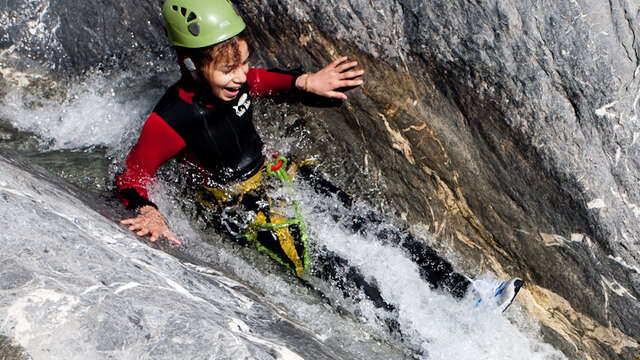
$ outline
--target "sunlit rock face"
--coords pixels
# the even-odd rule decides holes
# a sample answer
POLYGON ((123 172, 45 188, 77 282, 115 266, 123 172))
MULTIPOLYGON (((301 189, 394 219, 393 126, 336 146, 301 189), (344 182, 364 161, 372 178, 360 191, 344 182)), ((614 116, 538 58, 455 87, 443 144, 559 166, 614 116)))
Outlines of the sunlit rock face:
MULTIPOLYGON (((327 172, 352 191, 373 202, 383 200, 411 224, 422 224, 439 239, 434 247, 456 250, 459 267, 471 273, 489 269, 504 276, 522 276, 529 284, 519 298, 544 325, 547 338, 572 358, 636 358, 640 353, 640 281, 638 164, 639 104, 640 3, 630 1, 438 1, 268 1, 251 0, 237 3, 252 35, 256 62, 261 66, 298 67, 314 71, 341 53, 356 58, 367 71, 363 88, 349 92, 350 98, 342 107, 319 111, 304 109, 305 126, 316 140, 314 151, 323 155, 327 172)), ((37 3, 13 0, 11 10, 2 12, 0 44, 9 60, 27 57, 67 74, 78 74, 100 63, 124 65, 151 62, 169 56, 157 1, 106 3, 101 8, 82 2, 37 3)))
POLYGON ((463 255, 467 267, 488 267, 500 273, 523 276, 530 284, 522 299, 548 328, 547 334, 571 356, 588 352, 593 357, 630 358, 637 353, 640 336, 639 307, 638 197, 639 71, 640 32, 637 3, 596 1, 534 2, 393 1, 375 5, 365 1, 321 2, 278 1, 244 5, 242 9, 251 22, 259 48, 293 63, 297 57, 305 67, 316 68, 331 55, 348 54, 357 58, 368 71, 362 91, 353 92, 348 107, 334 117, 321 117, 338 150, 336 158, 348 157, 364 178, 384 183, 381 195, 412 222, 420 222, 463 255))

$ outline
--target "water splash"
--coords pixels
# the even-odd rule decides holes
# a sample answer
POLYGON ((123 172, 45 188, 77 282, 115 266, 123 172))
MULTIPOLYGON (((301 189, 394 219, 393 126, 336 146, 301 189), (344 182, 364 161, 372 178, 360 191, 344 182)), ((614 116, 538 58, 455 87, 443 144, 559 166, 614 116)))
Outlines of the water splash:
MULTIPOLYGON (((386 244, 375 238, 376 229, 368 229, 368 235, 355 234, 337 224, 331 219, 337 215, 347 217, 352 216, 338 205, 337 200, 331 199, 323 200, 311 191, 307 191, 302 194, 305 200, 309 227, 313 232, 313 238, 321 245, 347 259, 377 284, 384 298, 397 309, 397 318, 406 342, 419 349, 431 359, 561 359, 565 357, 542 341, 534 324, 525 322, 526 313, 516 306, 509 311, 513 313, 510 319, 497 312, 474 310, 474 302, 470 297, 459 301, 447 294, 430 289, 428 284, 420 275, 418 267, 403 250, 392 244, 386 244)), ((359 313, 366 314, 370 322, 389 316, 374 308, 365 301, 360 303, 359 313)), ((493 274, 484 274, 481 276, 489 282, 497 280, 493 274)), ((376 226, 393 227, 390 223, 376 226)))
POLYGON ((28 74, 4 70, 9 76, 10 88, 4 96, 0 108, 0 118, 7 120, 17 129, 38 135, 41 151, 81 149, 91 147, 105 147, 112 152, 124 152, 137 137, 133 134, 138 133, 144 121, 168 84, 175 79, 171 74, 152 78, 141 78, 133 74, 120 72, 112 75, 97 73, 72 83, 34 74, 28 74))
MULTIPOLYGON (((23 300, 44 299, 31 302, 29 315, 15 302, 6 305, 17 311, 1 330, 15 337, 12 329, 20 322, 22 344, 30 351, 47 348, 57 354, 68 354, 68 350, 101 358, 112 356, 150 357, 177 353, 199 355, 212 352, 227 357, 271 358, 273 353, 288 354, 287 349, 304 358, 297 349, 312 346, 305 341, 281 348, 289 330, 277 326, 286 318, 310 332, 314 341, 327 345, 323 351, 337 358, 398 358, 413 356, 432 359, 559 359, 561 355, 540 339, 537 329, 516 306, 510 319, 491 313, 473 312, 470 300, 457 301, 446 295, 432 290, 420 277, 416 266, 404 252, 371 236, 353 234, 332 219, 346 214, 337 201, 320 196, 309 189, 301 189, 304 210, 316 248, 325 247, 349 260, 378 285, 384 297, 398 309, 395 313, 383 312, 365 300, 346 299, 331 284, 314 282, 335 307, 331 307, 315 290, 302 285, 267 258, 250 249, 236 247, 219 236, 211 236, 192 229, 193 220, 180 211, 180 198, 168 196, 177 185, 168 181, 153 195, 169 222, 185 236, 183 255, 213 265, 217 270, 189 267, 160 252, 147 250, 115 225, 86 210, 79 200, 62 195, 56 187, 48 187, 52 195, 34 194, 23 204, 17 198, 25 189, 2 185, 5 198, 5 242, 23 238, 46 239, 47 249, 65 257, 48 267, 35 264, 27 269, 39 280, 20 293, 23 300), (56 315, 66 310, 69 315, 51 328, 37 326, 52 304, 56 315), (389 332, 385 321, 389 317, 399 322, 402 339, 389 332), (35 207, 41 226, 28 226, 35 207), (81 241, 99 238, 101 246, 95 249, 81 241), (177 304, 187 306, 173 315, 165 311, 177 304), (91 310, 104 299, 114 299, 98 311, 91 310), (87 339, 87 346, 70 345, 79 338, 87 339), (150 332, 154 340, 150 342, 136 324, 150 332), (104 259, 120 263, 111 271, 104 259), (63 280, 72 274, 80 274, 81 280, 63 280), (100 326, 115 332, 108 336, 100 331, 100 326), (54 331, 58 337, 55 343, 47 340, 54 331), (266 299, 266 305, 257 306, 256 298, 266 299), (66 210, 55 209, 48 203, 60 205, 66 210), (283 337, 266 335, 275 332, 283 337)), ((129 72, 106 76, 94 75, 76 84, 47 87, 45 78, 32 78, 24 84, 9 88, 0 107, 0 115, 18 129, 36 134, 40 141, 40 151, 70 150, 102 146, 116 158, 123 158, 136 139, 144 119, 171 80, 171 76, 153 80, 129 72)), ((267 139, 267 144, 278 151, 299 149, 301 145, 296 137, 276 136, 267 139)), ((41 251, 40 244, 33 243, 27 260, 41 251)), ((264 132, 283 131, 266 126, 264 132)), ((47 187, 37 182, 32 188, 47 187)))

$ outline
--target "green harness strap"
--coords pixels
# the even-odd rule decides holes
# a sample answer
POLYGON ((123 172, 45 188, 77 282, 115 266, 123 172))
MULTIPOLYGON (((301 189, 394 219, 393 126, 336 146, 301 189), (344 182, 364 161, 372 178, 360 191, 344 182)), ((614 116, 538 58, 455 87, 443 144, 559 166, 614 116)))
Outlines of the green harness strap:
MULTIPOLYGON (((286 169, 287 159, 283 156, 276 156, 274 163, 267 163, 267 170, 268 174, 273 175, 280 179, 290 190, 294 198, 293 202, 295 207, 296 217, 288 221, 277 223, 252 223, 250 227, 257 230, 268 230, 273 231, 287 227, 291 225, 297 225, 300 231, 300 237, 303 247, 303 271, 300 273, 294 269, 291 269, 295 275, 299 277, 309 273, 310 266, 309 261, 309 253, 308 238, 304 221, 301 212, 299 203, 295 189, 286 169)), ((250 241, 256 243, 258 250, 268 253, 274 259, 285 266, 289 267, 287 263, 281 259, 269 249, 263 246, 256 240, 254 235, 248 233, 244 236, 250 241)))

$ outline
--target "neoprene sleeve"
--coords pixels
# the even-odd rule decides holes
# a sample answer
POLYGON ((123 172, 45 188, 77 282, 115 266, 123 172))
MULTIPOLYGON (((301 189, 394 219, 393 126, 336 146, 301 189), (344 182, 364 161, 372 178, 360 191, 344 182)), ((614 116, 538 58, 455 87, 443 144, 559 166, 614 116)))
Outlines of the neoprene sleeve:
MULTIPOLYGON (((153 181, 158 167, 166 161, 175 156, 186 147, 187 142, 160 116, 153 111, 147 119, 136 144, 127 157, 124 172, 116 178, 116 185, 124 204, 130 208, 136 208, 146 205, 156 206, 149 199, 148 189, 153 181)), ((295 76, 276 72, 271 72, 264 69, 250 69, 247 74, 247 81, 251 95, 257 96, 274 95, 289 91, 294 87, 295 76)), ((187 103, 191 103, 192 93, 188 93, 188 99, 183 96, 180 97, 187 103)), ((185 91, 180 89, 182 96, 185 91)))

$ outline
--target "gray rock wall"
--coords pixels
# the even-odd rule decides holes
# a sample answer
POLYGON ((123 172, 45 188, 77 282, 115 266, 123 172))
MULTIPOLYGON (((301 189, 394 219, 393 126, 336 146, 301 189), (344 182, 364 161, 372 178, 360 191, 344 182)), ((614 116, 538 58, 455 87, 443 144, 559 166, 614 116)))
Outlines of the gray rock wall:
POLYGON ((1 0, 0 23, 0 47, 3 61, 0 65, 9 65, 21 68, 37 65, 43 65, 50 69, 59 71, 64 74, 73 74, 82 73, 98 65, 110 67, 117 63, 124 67, 160 59, 169 54, 161 14, 161 1, 145 1, 132 3, 104 0, 87 2, 83 1, 50 1, 1 0))
POLYGON ((546 334, 574 358, 632 358, 639 350, 638 259, 637 190, 638 80, 639 43, 638 4, 629 2, 475 1, 398 1, 373 4, 364 1, 322 2, 271 1, 240 6, 251 20, 259 43, 271 53, 294 63, 294 53, 301 53, 304 66, 322 65, 323 53, 356 55, 368 71, 362 92, 351 96, 351 111, 335 118, 325 117, 327 132, 342 150, 336 158, 350 154, 352 163, 369 176, 381 174, 386 198, 412 222, 421 222, 479 268, 487 267, 498 273, 524 276, 530 284, 523 300, 548 328, 546 334), (293 50, 276 51, 283 42, 293 50))
MULTIPOLYGON (((421 223, 436 236, 438 249, 454 249, 461 268, 472 273, 489 269, 502 276, 522 276, 529 284, 519 300, 544 324, 546 337, 572 358, 636 358, 640 353, 640 279, 638 165, 640 110, 640 3, 620 0, 528 1, 411 1, 332 1, 253 0, 237 3, 252 32, 258 64, 318 68, 340 53, 356 57, 367 70, 365 87, 351 93, 349 103, 338 109, 304 112, 318 151, 324 154, 330 174, 350 174, 350 189, 373 201, 385 198, 409 223, 421 223)), ((168 54, 159 16, 159 1, 139 1, 134 6, 106 1, 100 3, 0 1, 8 10, 0 13, 0 47, 7 62, 28 57, 71 75, 101 63, 123 66, 150 63, 168 54)))
POLYGON ((12 340, 4 336, 0 335, 0 355, 3 359, 12 360, 27 360, 31 359, 19 345, 14 344, 12 340))

